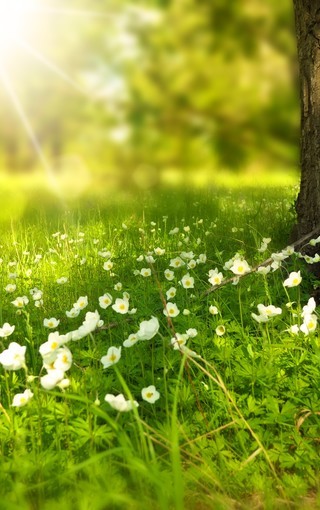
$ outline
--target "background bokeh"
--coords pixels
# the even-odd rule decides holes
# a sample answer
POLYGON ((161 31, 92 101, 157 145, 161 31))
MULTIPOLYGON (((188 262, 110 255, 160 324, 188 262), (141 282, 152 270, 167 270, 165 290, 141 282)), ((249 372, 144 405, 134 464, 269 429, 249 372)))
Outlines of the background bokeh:
POLYGON ((26 22, 21 37, 3 57, 6 81, 0 80, 0 176, 2 184, 2 199, 11 204, 6 178, 16 189, 24 182, 24 193, 36 184, 47 182, 54 192, 66 199, 80 198, 86 191, 95 189, 111 195, 115 190, 157 189, 160 185, 206 186, 211 183, 232 184, 247 182, 293 182, 298 180, 299 144, 298 72, 291 0, 229 0, 148 0, 131 2, 120 0, 69 0, 67 9, 63 0, 43 1, 26 22))

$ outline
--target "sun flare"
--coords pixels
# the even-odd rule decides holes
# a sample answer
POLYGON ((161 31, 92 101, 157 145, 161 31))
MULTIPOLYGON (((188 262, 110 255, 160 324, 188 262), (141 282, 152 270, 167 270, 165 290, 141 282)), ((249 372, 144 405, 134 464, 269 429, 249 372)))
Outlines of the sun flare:
POLYGON ((27 34, 34 24, 35 5, 34 1, 22 0, 0 0, 0 56, 1 60, 10 55, 11 52, 14 48, 18 39, 22 36, 27 34))

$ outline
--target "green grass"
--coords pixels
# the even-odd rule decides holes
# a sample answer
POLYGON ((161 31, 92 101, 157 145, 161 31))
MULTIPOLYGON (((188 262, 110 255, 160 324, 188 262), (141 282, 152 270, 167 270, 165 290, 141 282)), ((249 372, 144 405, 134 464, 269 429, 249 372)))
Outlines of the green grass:
POLYGON ((295 253, 279 269, 265 276, 255 273, 245 276, 237 285, 227 284, 209 294, 208 271, 217 268, 228 278, 233 274, 222 266, 238 252, 254 267, 287 245, 294 220, 293 205, 295 190, 290 188, 228 190, 220 188, 203 191, 162 190, 155 194, 126 195, 96 200, 88 197, 66 209, 52 201, 31 200, 16 221, 3 217, 1 231, 0 302, 0 327, 6 322, 16 326, 12 335, 2 339, 1 352, 13 341, 26 346, 26 370, 0 370, 1 405, 0 424, 0 508, 50 510, 128 509, 183 510, 266 508, 317 508, 319 462, 319 369, 320 351, 318 333, 292 335, 287 329, 301 320, 300 313, 310 296, 311 278, 295 253), (65 373, 71 384, 65 389, 44 390, 39 380, 46 373, 38 348, 48 339, 49 330, 43 326, 43 319, 54 317, 61 321, 57 329, 61 335, 77 329, 84 320, 86 312, 97 310, 105 324, 81 339, 67 343, 73 357, 72 367, 65 373), (130 348, 123 347, 123 341, 152 315, 160 321, 159 332, 150 340, 141 340, 130 348), (99 307, 99 297, 108 292, 114 299, 122 297, 124 291, 130 294, 130 309, 137 308, 136 314, 121 314, 99 307), (174 280, 167 281, 163 273, 180 253, 194 251, 194 259, 205 253, 206 261, 189 270, 185 266, 174 270, 174 280), (190 328, 196 328, 197 335, 188 339, 187 346, 201 357, 191 357, 173 348, 170 341, 176 332, 183 334, 190 328), (281 307, 283 312, 266 323, 257 323, 251 316, 259 303, 281 307), (128 412, 116 412, 103 398, 110 393, 138 402, 140 406, 128 412), (177 294, 172 300, 181 312, 169 322, 163 313, 166 291, 174 285, 177 294), (122 347, 119 363, 104 369, 100 360, 111 346, 122 347), (80 296, 88 296, 88 306, 73 320, 65 315, 80 296), (33 392, 33 397, 24 407, 11 407, 13 397, 27 388, 33 392), (161 397, 153 404, 141 399, 141 389, 154 384, 161 397), (283 283, 289 273, 301 269, 302 285, 285 289, 283 283), (150 267, 146 260, 136 261, 150 252, 155 257, 150 277, 133 273, 150 267), (15 298, 26 295, 30 302, 20 311, 11 303, 15 298), (186 289, 179 283, 187 271, 194 279, 194 288, 186 289), (112 271, 102 269, 106 259, 99 252, 111 251, 112 271), (42 301, 37 307, 30 291, 36 287, 43 292, 42 301), (266 253, 258 252, 263 237, 272 237, 266 253), (220 324, 227 330, 222 337, 215 333, 220 324), (11 282, 17 286, 12 294, 4 289, 11 282), (165 254, 156 256, 153 250, 158 247, 165 249, 165 254), (210 304, 219 309, 217 316, 209 312, 210 304), (59 285, 56 280, 64 276, 68 282, 59 285), (122 283, 122 290, 113 290, 118 281, 122 283), (288 301, 294 301, 292 310, 285 306, 288 301), (177 226, 179 233, 170 233, 177 226))

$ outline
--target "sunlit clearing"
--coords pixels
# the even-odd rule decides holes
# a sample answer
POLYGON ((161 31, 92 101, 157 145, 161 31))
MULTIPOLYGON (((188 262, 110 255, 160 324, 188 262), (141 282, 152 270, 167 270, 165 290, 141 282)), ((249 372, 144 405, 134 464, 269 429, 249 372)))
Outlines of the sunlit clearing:
POLYGON ((19 37, 27 35, 35 26, 35 21, 36 6, 35 1, 29 0, 0 0, 0 59, 2 60, 9 56, 15 47, 15 42, 19 37))

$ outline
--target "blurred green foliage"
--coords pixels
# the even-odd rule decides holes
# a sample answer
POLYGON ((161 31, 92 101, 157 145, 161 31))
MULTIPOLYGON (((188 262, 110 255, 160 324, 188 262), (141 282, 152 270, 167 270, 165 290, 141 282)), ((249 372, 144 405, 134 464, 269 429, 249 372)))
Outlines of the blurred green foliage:
MULTIPOLYGON (((4 65, 10 84, 53 171, 62 181, 75 182, 80 164, 84 181, 91 175, 101 175, 118 184, 149 188, 157 184, 162 176, 168 177, 181 169, 185 175, 202 171, 207 173, 224 170, 253 172, 282 169, 296 169, 298 162, 299 115, 296 54, 292 5, 290 0, 262 2, 258 0, 147 0, 132 3, 124 0, 71 0, 66 8, 62 0, 56 0, 54 10, 49 10, 44 0, 34 16, 34 25, 5 59, 4 65)), ((42 165, 6 88, 0 84, 0 159, 1 171, 16 172, 32 170, 42 165)))

